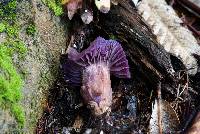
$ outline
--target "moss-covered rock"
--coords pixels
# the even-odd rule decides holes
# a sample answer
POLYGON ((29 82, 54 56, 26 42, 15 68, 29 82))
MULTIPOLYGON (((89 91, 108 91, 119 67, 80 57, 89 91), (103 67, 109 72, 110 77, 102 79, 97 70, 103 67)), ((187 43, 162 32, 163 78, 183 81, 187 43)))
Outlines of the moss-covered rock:
POLYGON ((15 118, 18 127, 22 127, 24 126, 25 118, 25 114, 23 109, 21 105, 20 106, 20 101, 22 97, 22 92, 23 82, 22 78, 14 64, 12 58, 15 53, 20 61, 20 57, 23 57, 27 50, 25 44, 19 38, 19 29, 18 24, 16 20, 16 11, 17 1, 15 0, 10 0, 8 1, 1 1, 0 4, 1 17, 0 20, 1 21, 0 28, 0 33, 4 32, 3 36, 5 36, 4 40, 0 42, 0 105, 1 109, 9 111, 11 115, 15 118))
MULTIPOLYGON (((59 62, 59 58, 61 50, 65 48, 66 32, 65 25, 61 22, 59 17, 55 16, 53 12, 40 0, 19 0, 15 8, 12 8, 16 5, 10 4, 9 6, 13 11, 17 11, 15 15, 13 14, 7 18, 2 19, 2 15, 5 10, 0 9, 1 20, 0 27, 0 49, 6 56, 11 57, 6 59, 0 58, 3 61, 7 61, 7 72, 9 77, 11 73, 13 77, 12 78, 16 85, 11 83, 7 80, 7 85, 12 84, 7 89, 14 89, 17 91, 12 94, 8 95, 6 100, 10 100, 10 102, 6 104, 4 101, 0 101, 3 102, 0 107, 0 132, 5 133, 23 132, 26 133, 34 133, 35 127, 38 119, 41 115, 43 111, 43 107, 46 101, 48 90, 55 79, 58 70, 59 62), (16 49, 10 49, 14 43, 15 45, 16 49), (18 105, 12 105, 13 100, 18 100, 14 103, 18 105), (10 45, 4 44, 5 42, 10 43, 10 45), (9 51, 7 51, 7 46, 9 46, 9 51), (19 126, 22 126, 23 129, 20 129, 19 126), (27 54, 23 54, 24 51, 27 54), (15 97, 19 95, 19 98, 15 97)), ((10 2, 15 0, 3 0, 3 3, 10 2)), ((0 67, 0 75, 5 68, 0 67)), ((0 80, 1 81, 5 80, 6 73, 0 80)), ((3 85, 0 81, 0 87, 3 85)), ((3 53, 2 52, 0 55, 1 57, 3 53)), ((10 12, 11 10, 7 11, 10 12)), ((1 99, 1 92, 0 97, 1 99)))

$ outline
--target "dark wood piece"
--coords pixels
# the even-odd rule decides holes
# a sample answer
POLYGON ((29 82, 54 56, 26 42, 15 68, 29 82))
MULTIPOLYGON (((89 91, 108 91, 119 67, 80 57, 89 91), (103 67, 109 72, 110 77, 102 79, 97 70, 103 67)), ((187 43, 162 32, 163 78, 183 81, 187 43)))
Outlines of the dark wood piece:
MULTIPOLYGON (((138 14, 134 8, 131 0, 121 0, 117 6, 113 6, 108 14, 100 14, 98 19, 99 21, 95 24, 101 29, 109 35, 115 35, 116 39, 120 41, 129 59, 130 64, 134 64, 134 65, 140 73, 134 72, 132 73, 132 77, 144 77, 144 80, 155 86, 159 81, 168 81, 166 86, 171 87, 175 86, 176 80, 173 75, 172 70, 172 66, 169 54, 165 51, 163 47, 157 43, 155 37, 150 30, 143 20, 138 14)), ((173 93, 172 89, 170 92, 173 93)))

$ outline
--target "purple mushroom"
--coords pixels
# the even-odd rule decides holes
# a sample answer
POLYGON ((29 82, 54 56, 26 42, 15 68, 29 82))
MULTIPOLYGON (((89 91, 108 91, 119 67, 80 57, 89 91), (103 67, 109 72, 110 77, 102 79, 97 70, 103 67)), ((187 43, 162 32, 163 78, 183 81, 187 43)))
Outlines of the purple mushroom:
POLYGON ((64 73, 64 79, 70 83, 77 86, 81 86, 81 94, 85 102, 96 116, 100 115, 111 109, 110 108, 112 103, 112 91, 111 84, 110 75, 114 75, 120 78, 130 78, 130 75, 128 61, 124 52, 121 46, 117 41, 113 40, 106 40, 101 37, 97 37, 90 45, 89 47, 80 53, 79 53, 73 48, 69 48, 68 57, 62 66, 64 73))

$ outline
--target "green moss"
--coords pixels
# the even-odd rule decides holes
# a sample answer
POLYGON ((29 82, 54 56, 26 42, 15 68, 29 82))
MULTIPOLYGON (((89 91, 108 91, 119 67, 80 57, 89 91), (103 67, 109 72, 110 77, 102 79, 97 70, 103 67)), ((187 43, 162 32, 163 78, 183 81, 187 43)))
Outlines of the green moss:
POLYGON ((114 40, 118 39, 117 38, 115 35, 111 34, 109 36, 110 39, 114 40))
POLYGON ((17 25, 7 25, 6 27, 6 31, 8 35, 8 36, 17 37, 19 33, 19 29, 17 25))
POLYGON ((12 105, 11 110, 14 115, 15 116, 18 123, 19 123, 19 127, 22 128, 23 126, 25 117, 23 109, 21 106, 22 105, 16 104, 14 105, 12 105))
POLYGON ((1 20, 3 17, 3 20, 8 22, 9 23, 13 23, 16 19, 16 9, 17 1, 15 0, 12 0, 6 4, 5 3, 7 2, 3 3, 5 2, 0 2, 0 6, 1 20))
POLYGON ((5 25, 2 23, 0 23, 0 33, 4 31, 5 29, 5 25))
POLYGON ((59 16, 63 14, 63 9, 62 8, 61 1, 59 0, 42 0, 44 4, 46 4, 52 11, 53 9, 53 13, 54 12, 56 16, 59 16))
POLYGON ((19 101, 20 101, 22 97, 21 90, 23 86, 23 81, 17 71, 13 63, 12 59, 12 55, 15 53, 20 54, 22 57, 26 52, 26 47, 24 47, 24 44, 20 41, 13 41, 13 40, 9 42, 5 42, 1 44, 0 45, 0 89, 0 106, 7 109, 10 109, 11 113, 15 116, 16 119, 19 124, 19 126, 23 126, 24 122, 24 114, 22 110, 19 109, 22 106, 19 105, 19 101), (17 112, 19 111, 21 111, 19 115, 17 112), (18 110, 16 110, 17 108, 18 108, 18 110))
POLYGON ((21 90, 22 89, 24 84, 23 80, 21 76, 18 72, 15 65, 14 64, 12 58, 15 53, 15 55, 17 54, 19 58, 17 59, 20 59, 24 57, 27 51, 27 48, 26 48, 24 43, 19 39, 19 31, 20 29, 17 23, 16 18, 16 8, 17 2, 16 0, 12 0, 9 2, 0 2, 0 16, 1 14, 0 21, 1 21, 0 26, 0 32, 4 32, 7 34, 6 41, 1 43, 0 46, 0 107, 5 109, 9 109, 11 113, 15 118, 18 123, 19 128, 24 126, 25 118, 25 114, 21 105, 20 104, 20 100, 22 99, 22 95, 21 90))
POLYGON ((35 24, 31 24, 27 27, 26 32, 29 36, 30 35, 34 36, 36 31, 36 28, 35 24))

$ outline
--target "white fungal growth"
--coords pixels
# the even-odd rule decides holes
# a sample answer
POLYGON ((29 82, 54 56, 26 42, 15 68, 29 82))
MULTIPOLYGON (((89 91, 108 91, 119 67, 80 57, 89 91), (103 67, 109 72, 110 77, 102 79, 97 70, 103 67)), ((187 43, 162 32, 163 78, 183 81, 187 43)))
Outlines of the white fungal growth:
POLYGON ((132 0, 135 6, 137 6, 139 2, 139 0, 132 0))
POLYGON ((95 0, 95 4, 99 10, 103 13, 108 13, 110 9, 111 3, 111 1, 109 0, 95 0))
POLYGON ((157 37, 158 42, 164 47, 166 51, 181 59, 184 64, 188 70, 188 73, 193 75, 197 73, 197 68, 198 68, 196 59, 191 55, 194 54, 200 55, 200 47, 191 32, 186 28, 181 25, 183 23, 181 19, 180 19, 172 8, 171 6, 167 5, 167 3, 163 0, 142 0, 142 1, 138 6, 138 10, 144 19, 150 26, 151 27, 153 32, 157 37))

